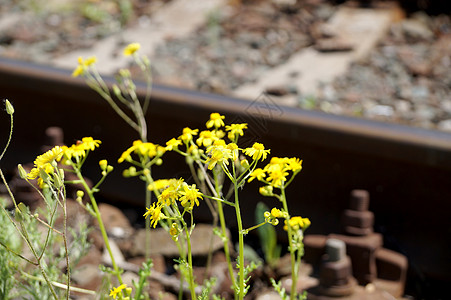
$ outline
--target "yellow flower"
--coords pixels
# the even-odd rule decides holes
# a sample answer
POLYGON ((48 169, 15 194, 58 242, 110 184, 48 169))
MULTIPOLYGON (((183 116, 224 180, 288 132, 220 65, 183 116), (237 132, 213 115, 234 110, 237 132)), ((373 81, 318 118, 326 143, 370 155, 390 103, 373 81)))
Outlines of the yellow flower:
POLYGON ((86 66, 90 66, 96 63, 97 62, 97 58, 94 56, 90 56, 92 57, 89 57, 82 63, 86 66))
POLYGON ((101 144, 101 141, 99 140, 95 140, 91 137, 84 137, 83 139, 82 137, 82 142, 83 146, 86 150, 90 150, 92 151, 101 144))
POLYGON ((183 187, 183 191, 179 191, 182 196, 179 200, 181 201, 181 205, 184 207, 190 206, 189 207, 193 208, 195 204, 199 207, 199 203, 198 198, 203 199, 202 196, 202 192, 201 194, 197 188, 196 190, 196 185, 194 184, 190 186, 188 184, 184 184, 183 187))
POLYGON ((166 145, 167 145, 165 149, 168 151, 172 151, 173 149, 177 149, 179 144, 180 146, 182 143, 181 141, 174 138, 173 138, 167 142, 166 141, 166 145))
POLYGON ((270 153, 270 149, 266 150, 265 149, 263 144, 259 143, 254 143, 252 147, 253 148, 246 148, 244 151, 245 154, 252 157, 253 160, 256 160, 262 158, 262 160, 266 159, 268 153, 270 153))
POLYGON ((40 174, 41 170, 48 174, 49 174, 53 173, 54 169, 52 165, 53 162, 58 161, 61 159, 63 152, 63 148, 59 146, 55 146, 55 147, 49 150, 43 154, 38 156, 35 160, 34 163, 34 168, 28 173, 27 178, 30 179, 36 179, 40 174))
POLYGON ((147 208, 146 206, 146 212, 143 216, 146 218, 149 217, 151 222, 150 221, 150 225, 154 228, 155 228, 160 219, 164 219, 167 217, 160 211, 162 210, 162 206, 154 202, 151 207, 147 208))
POLYGON ((206 126, 208 128, 215 127, 216 129, 220 127, 224 126, 224 124, 223 119, 226 117, 217 113, 211 113, 210 115, 210 119, 207 121, 206 126))
POLYGON ((148 185, 148 190, 153 191, 157 190, 161 190, 169 186, 170 182, 170 180, 166 179, 159 179, 161 180, 157 180, 152 183, 148 185))
POLYGON ((192 140, 194 135, 197 135, 199 130, 197 129, 195 129, 193 130, 188 127, 184 127, 182 135, 178 138, 186 142, 188 142, 192 140))
POLYGON ((134 152, 143 156, 147 156, 151 158, 157 156, 158 153, 157 150, 158 145, 148 142, 144 143, 140 142, 142 143, 137 143, 136 147, 134 151, 134 152))
POLYGON ((78 65, 72 73, 72 77, 77 77, 83 74, 84 74, 85 67, 81 65, 78 65))
POLYGON ((237 145, 238 144, 232 143, 230 143, 225 147, 230 150, 232 154, 232 160, 235 161, 239 158, 239 149, 237 145))
POLYGON ((118 163, 121 163, 125 160, 129 161, 130 159, 131 161, 131 154, 134 153, 144 156, 145 155, 149 156, 150 158, 164 154, 165 150, 164 147, 151 143, 144 143, 140 140, 135 140, 132 146, 122 153, 121 157, 118 159, 118 163))
POLYGON ((81 158, 85 156, 86 154, 86 150, 82 143, 78 143, 74 144, 70 147, 63 146, 64 150, 64 156, 63 163, 65 163, 68 161, 66 160, 70 160, 74 157, 77 158, 81 158))
POLYGON ((243 130, 246 129, 247 129, 247 123, 243 123, 241 124, 235 124, 227 125, 226 127, 226 131, 229 131, 228 136, 229 139, 234 141, 235 140, 237 136, 243 136, 244 134, 243 130))
MULTIPOLYGON (((291 217, 288 223, 291 228, 295 230, 304 229, 305 229, 310 226, 311 223, 309 219, 307 218, 303 218, 299 216, 294 216, 296 217, 291 217)), ((287 227, 286 222, 287 224, 286 220, 285 223, 284 229, 287 230, 287 227)))
POLYGON ((212 170, 218 162, 224 164, 228 164, 228 159, 233 157, 232 156, 232 152, 231 150, 226 148, 222 145, 213 145, 212 147, 211 145, 207 151, 210 155, 207 159, 206 163, 208 163, 208 169, 212 170))
POLYGON ((256 168, 250 175, 250 177, 248 181, 249 182, 250 182, 256 178, 261 181, 262 180, 263 180, 265 176, 266 178, 266 174, 264 170, 260 168, 256 168))
POLYGON ((112 298, 116 299, 118 293, 119 294, 122 290, 127 288, 127 285, 125 284, 121 284, 119 287, 111 289, 110 292, 109 296, 114 297, 112 298))
POLYGON ((162 192, 158 197, 158 201, 159 203, 163 203, 167 205, 170 205, 180 197, 180 193, 179 191, 183 183, 183 179, 170 179, 168 185, 162 192))
POLYGON ((276 208, 272 208, 271 213, 271 214, 274 218, 278 218, 282 216, 282 212, 278 209, 276 208))
POLYGON ((301 160, 298 158, 291 158, 287 160, 288 169, 289 169, 294 172, 302 169, 302 160, 301 160))
POLYGON ((96 62, 97 60, 95 56, 91 56, 85 60, 81 57, 78 58, 78 65, 72 74, 73 77, 77 77, 84 74, 84 73, 88 67, 96 62))
POLYGON ((219 139, 213 131, 209 131, 208 130, 200 132, 199 137, 196 141, 197 145, 199 146, 203 145, 205 147, 211 146, 213 143, 215 141, 219 139))
POLYGON ((281 187, 282 185, 286 180, 286 176, 290 174, 284 170, 281 166, 282 165, 275 165, 278 167, 274 167, 269 173, 269 175, 267 179, 273 187, 281 187))
POLYGON ((137 51, 140 49, 141 45, 138 43, 131 43, 125 47, 123 51, 124 56, 128 56, 132 55, 137 51))

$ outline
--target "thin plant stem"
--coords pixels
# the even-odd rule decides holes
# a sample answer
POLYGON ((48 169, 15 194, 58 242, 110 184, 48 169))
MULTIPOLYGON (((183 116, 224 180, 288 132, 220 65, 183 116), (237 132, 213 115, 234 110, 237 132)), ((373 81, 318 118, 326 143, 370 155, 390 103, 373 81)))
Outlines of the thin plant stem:
POLYGON ((37 261, 37 265, 39 268, 51 292, 53 297, 57 300, 58 300, 58 298, 54 289, 41 263, 41 258, 39 258, 36 251, 32 245, 29 238, 28 233, 25 228, 25 226, 22 220, 20 220, 20 224, 24 235, 25 236, 25 240, 30 250, 37 261))
POLYGON ((4 149, 0 155, 0 162, 6 152, 7 148, 8 148, 12 138, 13 130, 13 114, 10 114, 10 130, 9 135, 6 146, 5 145, 4 149))
POLYGON ((239 269, 239 287, 238 285, 239 290, 238 299, 243 300, 244 296, 244 290, 245 286, 244 279, 245 281, 244 274, 244 235, 240 209, 238 193, 238 186, 236 180, 236 174, 234 165, 232 165, 233 169, 233 182, 234 186, 235 208, 236 216, 238 229, 239 241, 239 251, 238 255, 239 255, 238 259, 239 269))
POLYGON ((192 300, 196 300, 195 286, 194 279, 193 269, 192 258, 191 246, 190 233, 192 228, 189 230, 186 223, 184 222, 183 221, 184 228, 185 226, 185 231, 187 246, 187 257, 188 261, 189 281, 190 291, 192 300))
POLYGON ((289 244, 289 248, 291 263, 291 267, 292 283, 290 293, 290 299, 292 300, 296 299, 297 289, 296 290, 297 284, 296 285, 297 281, 298 270, 296 262, 296 258, 295 251, 293 243, 293 235, 291 226, 289 226, 289 223, 290 217, 288 213, 288 207, 286 199, 285 190, 284 186, 282 186, 280 190, 281 190, 281 196, 280 198, 283 205, 284 211, 287 212, 285 219, 287 224, 287 231, 289 244))
POLYGON ((104 224, 101 218, 101 215, 97 205, 97 203, 93 194, 93 192, 89 187, 80 172, 78 168, 74 168, 77 176, 80 179, 81 183, 87 192, 89 197, 91 201, 92 206, 96 215, 96 218, 99 224, 99 226, 105 245, 110 256, 112 265, 115 272, 115 274, 119 282, 119 284, 123 284, 123 281, 121 276, 120 271, 117 265, 113 254, 111 248, 104 224))
MULTIPOLYGON (((69 290, 76 292, 93 295, 96 295, 96 291, 89 290, 71 286, 70 285, 69 290)), ((21 275, 23 275, 25 277, 38 281, 45 281, 45 280, 37 276, 31 275, 22 271, 21 270, 21 275)), ((49 282, 54 286, 59 288, 67 290, 68 289, 66 285, 58 282, 53 281, 49 282)))

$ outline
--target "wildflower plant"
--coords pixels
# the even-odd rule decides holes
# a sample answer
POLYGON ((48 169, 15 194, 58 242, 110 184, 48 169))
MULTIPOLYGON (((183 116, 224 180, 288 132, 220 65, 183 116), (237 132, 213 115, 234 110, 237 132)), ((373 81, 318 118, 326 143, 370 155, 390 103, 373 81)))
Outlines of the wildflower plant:
MULTIPOLYGON (((119 163, 126 161, 132 165, 123 174, 127 177, 138 177, 145 181, 147 190, 154 193, 157 200, 151 204, 150 196, 146 196, 146 228, 155 227, 159 224, 166 229, 176 243, 180 252, 181 267, 185 266, 192 299, 196 299, 196 295, 192 267, 190 237, 195 225, 192 212, 204 199, 215 217, 219 218, 220 229, 215 232, 222 238, 230 277, 234 283, 236 299, 243 299, 249 288, 247 282, 252 266, 245 266, 244 255, 244 237, 247 233, 268 223, 275 226, 283 219, 289 239, 289 247, 292 263, 293 282, 296 282, 298 269, 303 250, 302 233, 309 225, 308 219, 290 218, 285 191, 302 168, 302 161, 297 158, 281 158, 273 157, 264 168, 258 166, 267 159, 270 152, 262 143, 255 142, 251 147, 239 147, 239 141, 248 127, 248 123, 234 124, 225 124, 225 115, 215 112, 210 114, 210 118, 206 121, 204 129, 183 128, 180 136, 169 139, 165 147, 147 142, 144 116, 149 106, 150 93, 140 103, 129 71, 125 69, 119 71, 116 84, 111 87, 117 99, 128 107, 132 111, 136 121, 129 120, 114 101, 109 89, 95 70, 95 59, 81 60, 73 75, 84 77, 87 83, 102 95, 126 122, 140 133, 141 139, 134 142, 132 146, 123 153, 119 159, 119 163), (249 228, 243 227, 239 197, 239 191, 249 182, 257 180, 265 184, 259 189, 262 195, 275 197, 281 206, 264 213, 264 221, 249 228), (189 167, 194 185, 181 178, 153 180, 151 166, 163 164, 162 156, 169 151, 175 152, 183 156, 189 167), (224 213, 224 205, 234 208, 236 217, 238 238, 238 257, 235 265, 233 262, 227 235, 227 225, 224 213)), ((133 43, 124 48, 124 55, 133 56, 134 62, 138 64, 146 75, 149 92, 151 83, 150 64, 147 58, 138 55, 139 44, 133 43)), ((290 293, 290 299, 296 299, 297 292, 294 283, 290 293)))
MULTIPOLYGON (((35 299, 54 299, 69 298, 71 291, 77 291, 89 294, 93 291, 78 289, 70 286, 71 270, 74 265, 86 251, 88 246, 86 240, 87 228, 81 223, 80 236, 67 228, 66 192, 64 182, 64 172, 57 163, 62 157, 64 150, 60 147, 56 147, 35 158, 34 166, 28 173, 20 164, 18 168, 20 176, 31 184, 30 180, 36 180, 36 185, 32 184, 45 203, 43 210, 32 212, 22 203, 17 202, 0 168, 0 176, 7 189, 13 205, 13 215, 4 205, 0 205, 2 223, 8 235, 0 235, 0 254, 2 259, 1 276, 6 275, 11 269, 20 274, 20 279, 14 275, 7 279, 2 280, 3 286, 0 292, 3 296, 2 299, 8 299, 18 293, 16 296, 31 297, 35 299), (63 217, 62 228, 57 228, 55 224, 58 207, 62 211, 63 217), (27 247, 32 257, 22 255, 22 247, 27 247), (79 251, 69 252, 75 242, 79 251), (66 266, 63 273, 58 266, 62 263, 66 266), (58 235, 62 240, 62 245, 57 245, 58 235), (55 246, 59 246, 59 254, 54 253, 55 246), (36 267, 29 270, 23 263, 36 267), (38 225, 44 229, 38 230, 38 225), (17 287, 21 287, 20 291, 17 287)), ((10 134, 6 145, 0 157, 2 159, 10 143, 13 130, 13 118, 14 110, 10 102, 5 100, 6 110, 11 119, 10 134)))

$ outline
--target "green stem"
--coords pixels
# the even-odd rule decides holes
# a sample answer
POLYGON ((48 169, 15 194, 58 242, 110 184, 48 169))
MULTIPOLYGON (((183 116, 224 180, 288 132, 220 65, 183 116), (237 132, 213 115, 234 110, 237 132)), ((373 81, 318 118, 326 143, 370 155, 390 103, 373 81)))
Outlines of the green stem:
POLYGON ((190 235, 191 230, 188 230, 188 228, 185 222, 183 222, 184 228, 185 226, 185 231, 187 246, 188 269, 189 273, 189 283, 191 295, 191 300, 196 300, 195 286, 194 279, 193 269, 192 258, 191 246, 190 235))
POLYGON ((229 240, 227 236, 227 230, 225 218, 223 210, 223 206, 221 202, 218 201, 217 206, 217 210, 219 217, 220 224, 222 232, 222 236, 224 247, 224 253, 226 257, 226 260, 228 267, 229 276, 233 283, 234 279, 234 276, 233 267, 230 254, 229 244, 229 240))
POLYGON ((22 231, 25 237, 25 240, 30 250, 37 261, 37 264, 52 294, 55 299, 58 300, 58 298, 54 289, 41 263, 41 259, 39 259, 36 251, 32 245, 24 224, 22 220, 20 220, 20 224, 22 229, 22 231))
POLYGON ((289 222, 290 218, 288 211, 288 207, 286 199, 285 190, 284 186, 282 186, 280 190, 281 190, 281 195, 280 199, 283 205, 284 211, 287 212, 285 219, 287 224, 287 230, 289 245, 289 249, 291 261, 291 265, 292 283, 290 293, 290 299, 292 300, 296 299, 297 289, 297 280, 298 266, 296 262, 296 258, 295 251, 293 244, 293 235, 291 226, 289 226, 289 222))
POLYGON ((4 149, 0 155, 0 160, 1 160, 6 152, 7 148, 8 148, 12 138, 13 130, 13 114, 11 114, 10 117, 11 121, 10 122, 11 126, 10 124, 10 131, 6 146, 5 145, 4 149))
POLYGON ((80 179, 83 186, 87 192, 89 197, 91 201, 92 206, 96 215, 96 218, 99 224, 99 226, 105 245, 110 256, 112 265, 115 272, 115 274, 119 282, 119 284, 123 284, 123 282, 122 278, 120 274, 120 271, 115 261, 115 259, 110 246, 108 236, 105 229, 103 221, 102 221, 100 212, 98 208, 97 203, 93 194, 93 192, 89 187, 81 174, 79 169, 78 168, 74 168, 77 176, 80 179))
POLYGON ((237 222, 239 237, 239 296, 238 300, 243 300, 244 296, 244 235, 242 223, 239 203, 238 198, 238 191, 236 185, 235 188, 235 208, 236 212, 237 222))
MULTIPOLYGON (((150 227, 150 218, 145 218, 145 224, 146 228, 145 233, 145 258, 148 259, 150 258, 150 245, 151 239, 150 234, 151 236, 150 227)), ((146 184, 145 199, 146 207, 150 207, 151 205, 151 191, 148 190, 147 187, 150 183, 150 182, 146 180, 146 184)))

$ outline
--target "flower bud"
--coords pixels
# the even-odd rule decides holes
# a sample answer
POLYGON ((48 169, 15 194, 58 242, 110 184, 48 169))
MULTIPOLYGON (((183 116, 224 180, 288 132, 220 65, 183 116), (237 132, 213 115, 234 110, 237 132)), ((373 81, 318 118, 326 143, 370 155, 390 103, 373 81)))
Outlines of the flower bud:
POLYGON ((259 189, 260 194, 264 196, 271 196, 275 195, 273 193, 273 187, 269 185, 261 187, 259 189))
POLYGON ((156 165, 158 165, 159 166, 163 164, 163 160, 160 158, 159 157, 156 161, 156 165))
POLYGON ((131 76, 131 74, 129 70, 127 69, 123 69, 119 70, 119 73, 121 77, 126 78, 130 78, 131 76))
POLYGON ((27 177, 27 173, 24 168, 23 168, 21 164, 18 164, 18 167, 19 175, 22 179, 26 179, 27 177))
POLYGON ((107 160, 104 159, 99 161, 99 165, 101 169, 101 170, 105 171, 108 165, 108 164, 107 160))
POLYGON ((115 84, 113 84, 112 89, 113 89, 113 93, 117 96, 120 96, 121 95, 121 91, 119 87, 115 84))
POLYGON ((14 111, 14 108, 8 99, 5 100, 6 111, 9 115, 13 115, 14 111))
POLYGON ((80 190, 79 189, 76 193, 76 196, 80 198, 83 198, 84 194, 84 191, 80 190))
POLYGON ((54 184, 56 188, 59 188, 63 186, 63 182, 60 177, 59 174, 55 173, 53 173, 53 178, 54 184))
POLYGON ((40 175, 39 175, 44 182, 47 182, 50 178, 49 174, 44 171, 46 170, 40 169, 39 172, 40 175))
POLYGON ((243 159, 242 161, 241 159, 241 163, 240 161, 242 167, 246 169, 249 168, 249 163, 247 159, 243 159))
POLYGON ((129 176, 136 176, 136 168, 132 166, 133 167, 131 167, 127 170, 129 170, 129 176))

